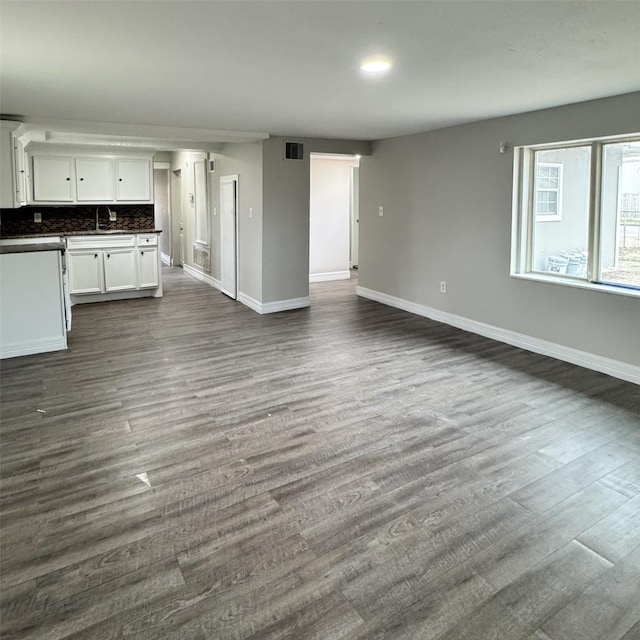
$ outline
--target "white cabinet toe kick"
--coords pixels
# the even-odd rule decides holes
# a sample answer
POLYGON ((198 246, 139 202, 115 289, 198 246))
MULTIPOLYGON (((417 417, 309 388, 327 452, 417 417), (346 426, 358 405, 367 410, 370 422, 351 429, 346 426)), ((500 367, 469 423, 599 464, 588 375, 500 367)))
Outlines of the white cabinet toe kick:
POLYGON ((131 298, 162 296, 161 268, 157 234, 145 233, 133 234, 70 236, 66 238, 69 289, 72 304, 77 304, 131 298))

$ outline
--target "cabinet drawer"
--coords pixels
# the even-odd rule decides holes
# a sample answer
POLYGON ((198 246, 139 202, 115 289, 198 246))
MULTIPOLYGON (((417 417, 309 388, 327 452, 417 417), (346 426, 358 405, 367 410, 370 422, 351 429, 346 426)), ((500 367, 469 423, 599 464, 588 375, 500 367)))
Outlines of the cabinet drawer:
POLYGON ((138 247, 149 246, 157 246, 158 242, 158 238, 157 234, 138 234, 138 247))
POLYGON ((135 247, 135 235, 93 235, 91 236, 67 237, 67 246, 69 249, 84 248, 91 249, 95 248, 124 247, 135 247))

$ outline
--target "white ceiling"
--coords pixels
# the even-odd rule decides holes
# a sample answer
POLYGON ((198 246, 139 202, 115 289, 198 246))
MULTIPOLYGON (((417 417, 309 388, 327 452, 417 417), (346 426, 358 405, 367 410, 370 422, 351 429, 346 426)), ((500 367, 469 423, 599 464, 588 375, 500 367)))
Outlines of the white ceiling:
POLYGON ((34 120, 65 120, 341 138, 374 139, 429 130, 455 124, 640 90, 640 1, 604 1, 386 1, 124 1, 1 1, 0 8, 1 66, 1 111, 34 120), (358 69, 362 59, 373 54, 387 54, 395 64, 385 78, 365 78, 358 69))

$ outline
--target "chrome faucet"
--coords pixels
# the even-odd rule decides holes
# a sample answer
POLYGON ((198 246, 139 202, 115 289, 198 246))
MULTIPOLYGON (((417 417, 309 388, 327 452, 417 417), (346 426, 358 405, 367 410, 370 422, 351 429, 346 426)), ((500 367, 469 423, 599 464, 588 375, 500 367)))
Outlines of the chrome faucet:
POLYGON ((110 208, 106 205, 98 205, 96 209, 96 223, 95 230, 98 231, 100 230, 99 213, 101 207, 105 207, 106 208, 109 215, 109 219, 111 217, 111 213, 110 208))

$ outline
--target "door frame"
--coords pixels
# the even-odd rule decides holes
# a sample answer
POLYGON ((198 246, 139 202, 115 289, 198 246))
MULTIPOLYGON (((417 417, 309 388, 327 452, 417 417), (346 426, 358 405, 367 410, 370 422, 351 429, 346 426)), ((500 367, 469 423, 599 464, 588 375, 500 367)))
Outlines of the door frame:
POLYGON ((239 198, 239 178, 238 174, 231 174, 229 175, 221 176, 219 180, 220 206, 220 269, 221 292, 233 299, 237 299, 239 290, 239 198), (225 244, 223 215, 224 213, 222 203, 222 184, 234 184, 234 236, 233 241, 235 280, 235 291, 231 291, 225 288, 225 284, 223 276, 224 254, 225 244))
MULTIPOLYGON (((163 264, 174 265, 173 246, 173 218, 172 195, 172 181, 171 162, 167 161, 154 161, 152 171, 166 171, 167 183, 167 197, 168 219, 169 223, 166 229, 162 225, 162 233, 167 235, 168 239, 169 255, 163 254, 159 245, 158 249, 160 252, 163 264)), ((154 218, 157 215, 154 211, 154 218)), ((154 203, 155 201, 155 191, 154 193, 154 203)), ((157 220, 155 226, 158 227, 157 220)))

